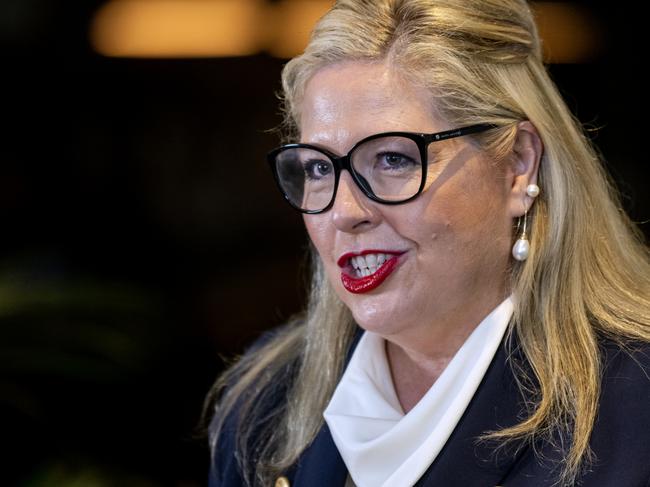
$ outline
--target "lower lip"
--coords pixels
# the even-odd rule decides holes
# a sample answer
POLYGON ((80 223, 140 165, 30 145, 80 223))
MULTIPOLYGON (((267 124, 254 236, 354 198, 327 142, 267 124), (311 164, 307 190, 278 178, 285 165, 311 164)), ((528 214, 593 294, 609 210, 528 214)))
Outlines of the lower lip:
POLYGON ((341 274, 342 283, 345 289, 350 292, 356 294, 366 293, 376 288, 383 283, 386 278, 394 271, 397 265, 399 256, 396 255, 388 260, 371 275, 359 278, 353 277, 345 273, 341 274))

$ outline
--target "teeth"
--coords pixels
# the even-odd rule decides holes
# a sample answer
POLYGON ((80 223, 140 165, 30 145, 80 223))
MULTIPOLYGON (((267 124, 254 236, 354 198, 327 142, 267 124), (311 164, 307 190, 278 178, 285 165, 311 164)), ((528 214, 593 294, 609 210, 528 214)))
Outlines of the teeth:
POLYGON ((358 277, 366 277, 376 272, 378 268, 382 266, 391 256, 383 253, 377 253, 375 254, 367 254, 363 256, 355 256, 350 259, 350 263, 354 268, 358 277))

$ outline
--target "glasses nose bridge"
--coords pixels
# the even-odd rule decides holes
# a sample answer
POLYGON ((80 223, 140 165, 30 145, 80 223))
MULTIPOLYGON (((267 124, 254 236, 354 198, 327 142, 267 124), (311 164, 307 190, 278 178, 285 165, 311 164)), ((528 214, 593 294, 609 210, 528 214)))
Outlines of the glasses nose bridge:
POLYGON ((335 198, 338 191, 338 182, 342 170, 347 170, 355 184, 367 198, 373 199, 373 193, 369 183, 363 176, 356 171, 354 169, 351 162, 354 149, 347 154, 340 156, 330 156, 334 163, 337 170, 336 178, 337 182, 334 197, 335 198))
POLYGON ((353 172, 351 164, 351 153, 349 153, 341 156, 337 156, 330 154, 330 157, 334 163, 338 171, 339 172, 345 169, 351 174, 355 173, 353 172))

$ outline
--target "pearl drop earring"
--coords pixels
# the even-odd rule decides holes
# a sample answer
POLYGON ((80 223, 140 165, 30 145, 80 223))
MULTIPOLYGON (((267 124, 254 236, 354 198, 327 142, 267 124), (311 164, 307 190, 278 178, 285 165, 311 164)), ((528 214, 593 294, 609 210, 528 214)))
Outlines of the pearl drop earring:
MULTIPOLYGON (((527 234, 527 220, 528 222, 527 210, 526 209, 523 218, 523 228, 521 233, 512 248, 512 257, 518 261, 524 261, 529 257, 530 245, 527 234)), ((538 196, 540 192, 539 186, 535 184, 529 184, 526 189, 527 196, 534 198, 538 196)))
POLYGON ((526 232, 527 228, 527 210, 523 217, 523 227, 522 232, 517 240, 513 246, 512 251, 512 256, 518 261, 524 261, 528 258, 530 247, 526 232))

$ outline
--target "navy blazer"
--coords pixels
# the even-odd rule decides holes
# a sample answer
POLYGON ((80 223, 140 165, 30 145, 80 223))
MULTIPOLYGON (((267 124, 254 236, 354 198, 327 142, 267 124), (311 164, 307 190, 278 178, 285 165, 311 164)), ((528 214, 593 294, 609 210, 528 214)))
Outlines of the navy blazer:
MULTIPOLYGON (((521 358, 509 353, 502 343, 474 396, 446 444, 415 487, 552 487, 556 481, 561 454, 549 443, 541 443, 531 447, 495 449, 494 443, 476 441, 482 434, 516 424, 525 416, 522 394, 516 384, 512 366, 526 366, 521 358)), ((576 484, 585 487, 650 487, 650 344, 640 344, 631 354, 608 341, 602 347, 604 367, 599 411, 590 442, 596 458, 576 484)), ((291 487, 344 487, 348 472, 325 423, 310 446, 305 450, 294 466, 283 474, 291 487)), ((210 472, 210 487, 239 487, 242 481, 234 454, 234 428, 231 423, 225 426, 214 460, 218 468, 210 472)), ((279 394, 278 401, 285 395, 279 394)))

